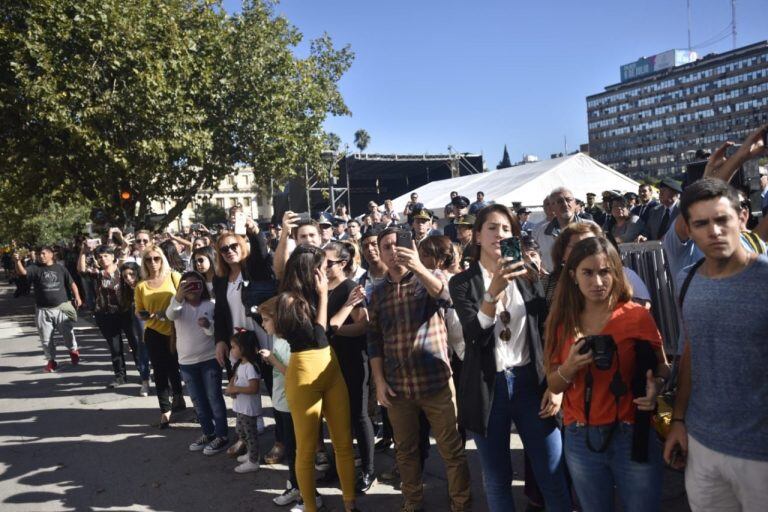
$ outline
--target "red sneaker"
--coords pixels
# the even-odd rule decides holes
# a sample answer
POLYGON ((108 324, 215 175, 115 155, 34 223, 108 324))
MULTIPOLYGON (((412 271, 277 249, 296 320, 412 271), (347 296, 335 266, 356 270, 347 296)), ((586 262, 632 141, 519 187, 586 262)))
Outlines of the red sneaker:
POLYGON ((55 360, 49 360, 45 366, 44 368, 44 372, 46 373, 50 373, 55 371, 58 365, 57 364, 55 360))
POLYGON ((77 350, 71 350, 69 353, 72 365, 78 365, 79 363, 80 358, 79 351, 77 350))

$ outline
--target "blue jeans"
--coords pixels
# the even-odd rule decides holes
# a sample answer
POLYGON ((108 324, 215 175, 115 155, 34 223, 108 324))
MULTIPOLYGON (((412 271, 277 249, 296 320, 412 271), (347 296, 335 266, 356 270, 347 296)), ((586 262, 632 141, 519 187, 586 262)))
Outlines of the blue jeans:
POLYGON ((139 373, 142 381, 148 381, 150 377, 150 367, 148 350, 146 345, 143 340, 144 334, 144 323, 136 316, 132 308, 128 311, 121 313, 121 327, 126 336, 128 343, 130 347, 133 359, 139 373))
MULTIPOLYGON (((565 455, 575 489, 583 510, 591 512, 613 512, 615 503, 614 485, 617 489, 624 512, 652 512, 660 510, 660 505, 663 475, 662 444, 654 430, 650 430, 649 447, 649 458, 647 463, 639 463, 631 460, 633 429, 631 424, 621 423, 616 429, 606 451, 602 453, 593 453, 586 445, 586 426, 574 424, 565 427, 565 455)), ((593 446, 600 446, 610 426, 590 426, 590 440, 593 446)))
POLYGON ((515 510, 511 484, 513 477, 510 449, 510 431, 513 420, 522 440, 524 447, 530 458, 534 473, 545 500, 547 512, 572 512, 571 501, 565 476, 561 434, 554 418, 543 419, 538 416, 543 390, 538 381, 538 375, 532 363, 496 374, 494 394, 486 435, 473 434, 480 457, 488 507, 491 512, 506 512, 515 510))
POLYGON ((180 365, 180 371, 194 405, 204 435, 227 438, 228 429, 227 427, 226 408, 222 392, 222 370, 215 358, 204 362, 188 365, 180 365))

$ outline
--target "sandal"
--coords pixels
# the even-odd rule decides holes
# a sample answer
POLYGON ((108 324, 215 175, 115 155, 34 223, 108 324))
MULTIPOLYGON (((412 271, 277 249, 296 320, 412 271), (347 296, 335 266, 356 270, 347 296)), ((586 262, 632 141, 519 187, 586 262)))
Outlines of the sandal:
POLYGON ((242 439, 238 439, 238 441, 228 448, 226 452, 228 457, 236 458, 247 453, 247 445, 242 439))
POLYGON ((264 456, 264 460, 265 464, 275 464, 279 463, 282 459, 284 454, 284 449, 282 444, 275 443, 269 452, 264 456))

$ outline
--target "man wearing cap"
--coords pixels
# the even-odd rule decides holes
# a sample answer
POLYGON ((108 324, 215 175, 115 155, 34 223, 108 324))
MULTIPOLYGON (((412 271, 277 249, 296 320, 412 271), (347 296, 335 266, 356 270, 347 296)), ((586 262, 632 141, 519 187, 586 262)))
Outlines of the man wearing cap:
POLYGON ((471 245, 473 228, 476 219, 474 215, 468 214, 466 215, 461 215, 454 220, 454 224, 457 232, 457 238, 456 242, 461 245, 461 254, 463 259, 467 249, 471 245))
POLYGON ((652 192, 651 185, 643 183, 638 187, 638 204, 631 210, 631 214, 639 217, 642 222, 647 222, 648 216, 653 209, 659 205, 659 202, 652 197, 652 192))
POLYGON ((318 224, 321 238, 321 247, 334 239, 333 232, 333 218, 329 212, 317 212, 312 216, 318 224))
POLYGON ((679 212, 678 201, 682 188, 680 183, 670 178, 663 178, 659 185, 659 200, 660 204, 649 213, 642 235, 646 240, 661 240, 672 225, 679 212))
POLYGON ((467 209, 469 205, 469 199, 463 196, 456 195, 452 197, 451 208, 451 214, 449 218, 454 221, 450 223, 444 228, 444 235, 449 237, 455 244, 458 240, 458 234, 457 227, 455 220, 462 216, 467 214, 467 209))
POLYGON ((521 230, 526 232, 530 235, 535 227, 533 223, 528 220, 532 211, 526 207, 522 207, 517 210, 518 219, 521 227, 521 230))
POLYGON ((413 238, 417 245, 428 236, 442 234, 437 230, 432 230, 432 223, 434 215, 432 211, 422 206, 413 209, 411 225, 413 234, 413 238))
POLYGON ((595 202, 595 198, 597 194, 590 192, 586 194, 587 202, 585 208, 582 210, 586 213, 592 216, 592 220, 599 225, 602 225, 606 218, 606 214, 595 202))
POLYGON ((347 221, 340 217, 333 217, 333 235, 334 239, 339 241, 343 240, 347 238, 347 232, 346 234, 347 226, 347 221))

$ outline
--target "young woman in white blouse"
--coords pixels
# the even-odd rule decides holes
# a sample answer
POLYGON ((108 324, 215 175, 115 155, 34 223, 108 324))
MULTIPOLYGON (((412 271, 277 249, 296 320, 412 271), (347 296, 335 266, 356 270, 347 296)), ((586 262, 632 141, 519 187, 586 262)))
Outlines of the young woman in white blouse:
POLYGON ((554 417, 560 408, 561 396, 550 393, 546 385, 541 334, 546 313, 546 304, 538 277, 524 267, 523 262, 513 263, 501 257, 500 240, 513 236, 520 236, 520 226, 514 214, 504 205, 491 205, 479 212, 474 228, 470 255, 473 260, 468 269, 452 278, 449 284, 453 305, 461 322, 465 343, 465 355, 458 396, 458 423, 472 433, 480 456, 488 505, 490 511, 515 511, 511 485, 513 476, 510 449, 510 429, 513 421, 529 456, 548 511, 572 511, 571 503, 565 477, 561 435, 554 417))

